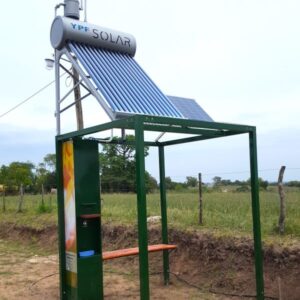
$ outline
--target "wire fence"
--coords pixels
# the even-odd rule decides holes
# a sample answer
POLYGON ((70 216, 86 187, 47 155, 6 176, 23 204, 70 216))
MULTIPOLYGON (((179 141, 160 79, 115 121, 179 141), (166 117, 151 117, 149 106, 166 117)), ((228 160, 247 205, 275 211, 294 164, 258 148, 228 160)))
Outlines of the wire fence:
MULTIPOLYGON (((22 198, 21 195, 5 195, 5 192, 0 190, 0 212, 17 212, 28 211, 49 212, 57 209, 57 200, 56 189, 53 189, 52 193, 38 194, 24 194, 22 198)), ((203 193, 212 192, 220 192, 224 193, 237 192, 246 192, 250 193, 250 186, 245 186, 246 181, 238 179, 236 180, 231 178, 239 178, 240 174, 249 173, 249 171, 235 171, 229 172, 201 173, 202 177, 203 182, 202 191, 203 193), (218 177, 222 179, 219 186, 216 186, 213 180, 214 177, 218 177), (208 178, 208 175, 212 179, 208 182, 204 178, 208 178)), ((200 172, 198 174, 188 175, 170 176, 173 184, 172 186, 167 186, 167 193, 193 193, 197 197, 199 190, 199 184, 198 179, 200 172), (194 177, 197 183, 193 186, 187 186, 187 177, 194 177)), ((287 168, 285 175, 286 180, 284 180, 287 192, 292 191, 300 192, 300 168, 295 167, 293 168, 287 168), (290 178, 299 178, 299 180, 290 180, 290 178), (295 185, 286 187, 292 183, 293 181, 295 185)), ((106 189, 101 189, 101 199, 105 198, 105 195, 112 194, 135 194, 135 191, 130 191, 125 187, 117 187, 119 188, 110 190, 106 189)), ((277 178, 279 173, 279 169, 263 169, 259 171, 259 176, 268 179, 272 177, 277 178), (261 176, 261 175, 268 173, 269 177, 261 176)), ((277 192, 277 180, 270 180, 265 190, 271 192, 277 192)), ((159 193, 159 183, 156 188, 152 189, 148 194, 154 194, 159 193)))
MULTIPOLYGON (((203 178, 203 182, 208 184, 213 183, 214 177, 221 177, 222 179, 234 181, 244 181, 250 178, 250 170, 219 171, 199 170, 199 173, 195 173, 187 175, 182 175, 174 174, 176 175, 168 174, 165 175, 171 177, 173 181, 180 182, 185 182, 188 175, 193 177, 198 178, 198 174, 201 173, 203 178)), ((281 166, 279 166, 278 169, 274 168, 267 168, 258 170, 259 177, 271 183, 276 184, 278 179, 279 171, 281 166)), ((284 180, 285 183, 292 181, 300 181, 300 167, 291 167, 287 166, 285 171, 284 180)))
POLYGON ((49 212, 56 209, 57 205, 57 199, 56 195, 48 193, 44 195, 40 194, 36 195, 29 194, 19 195, 6 195, 3 191, 0 195, 0 200, 1 206, 0 210, 3 212, 22 212, 26 211, 49 212))

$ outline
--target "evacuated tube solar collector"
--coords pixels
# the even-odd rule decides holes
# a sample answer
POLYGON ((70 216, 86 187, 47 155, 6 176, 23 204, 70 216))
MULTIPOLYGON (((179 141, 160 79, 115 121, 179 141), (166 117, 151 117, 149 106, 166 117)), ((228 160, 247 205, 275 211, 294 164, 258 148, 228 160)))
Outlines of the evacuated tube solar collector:
MULTIPOLYGON (((108 115, 113 120, 137 114, 146 115, 184 118, 183 114, 178 110, 169 98, 164 95, 164 94, 144 71, 133 58, 136 51, 136 41, 133 35, 78 20, 77 13, 79 14, 76 3, 71 3, 68 8, 65 1, 65 12, 64 16, 57 16, 52 23, 50 37, 51 43, 56 52, 56 60, 58 61, 62 55, 66 55, 80 75, 83 81, 108 115)), ((59 91, 57 91, 57 111, 60 112, 60 102, 59 91)), ((57 114, 57 128, 60 128, 59 114, 57 114)), ((56 77, 58 81, 59 74, 57 72, 56 77)))

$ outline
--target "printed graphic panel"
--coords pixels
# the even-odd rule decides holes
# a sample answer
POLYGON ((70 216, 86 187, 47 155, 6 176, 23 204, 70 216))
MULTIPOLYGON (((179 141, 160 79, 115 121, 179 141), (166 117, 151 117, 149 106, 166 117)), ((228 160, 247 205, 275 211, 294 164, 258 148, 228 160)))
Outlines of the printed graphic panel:
POLYGON ((73 142, 69 141, 63 144, 63 171, 64 193, 64 200, 65 222, 65 238, 66 260, 67 284, 73 287, 77 287, 77 258, 76 235, 76 219, 75 192, 74 169, 74 155, 73 142))

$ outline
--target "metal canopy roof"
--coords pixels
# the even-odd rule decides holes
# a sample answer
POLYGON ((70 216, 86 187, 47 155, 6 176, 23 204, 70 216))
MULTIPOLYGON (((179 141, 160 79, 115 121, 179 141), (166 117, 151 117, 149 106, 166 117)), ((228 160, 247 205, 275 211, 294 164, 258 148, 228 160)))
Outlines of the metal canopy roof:
POLYGON ((181 118, 186 118, 176 107, 169 98, 164 95, 155 84, 130 55, 116 52, 113 52, 87 45, 73 42, 69 42, 69 47, 76 56, 79 61, 86 70, 106 102, 112 111, 116 119, 128 115, 138 114, 181 118))
POLYGON ((204 121, 213 122, 213 120, 204 110, 194 99, 183 98, 179 97, 169 96, 168 97, 179 111, 180 111, 185 118, 193 120, 197 120, 204 121))

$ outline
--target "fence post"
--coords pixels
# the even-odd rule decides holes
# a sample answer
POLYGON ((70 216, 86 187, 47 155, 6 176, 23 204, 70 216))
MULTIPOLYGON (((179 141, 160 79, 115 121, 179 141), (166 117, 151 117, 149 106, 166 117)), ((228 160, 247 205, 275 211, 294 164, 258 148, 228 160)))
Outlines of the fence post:
POLYGON ((5 194, 5 190, 3 190, 2 195, 2 201, 3 199, 2 208, 3 212, 7 211, 6 210, 6 203, 5 194))
POLYGON ((285 229, 285 218, 286 210, 285 195, 283 185, 283 178, 286 167, 285 166, 281 166, 279 173, 278 182, 278 189, 280 201, 280 210, 278 223, 279 231, 280 234, 283 234, 285 229))
POLYGON ((50 209, 52 206, 52 195, 50 191, 49 203, 50 209))
POLYGON ((18 208, 17 212, 22 212, 23 201, 24 195, 23 188, 23 184, 21 184, 20 187, 20 196, 18 208))
POLYGON ((41 187, 42 197, 42 205, 44 208, 44 185, 43 183, 41 187))
POLYGON ((199 194, 199 225, 203 225, 203 206, 202 189, 202 175, 200 172, 198 175, 199 194))

